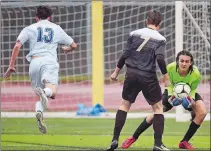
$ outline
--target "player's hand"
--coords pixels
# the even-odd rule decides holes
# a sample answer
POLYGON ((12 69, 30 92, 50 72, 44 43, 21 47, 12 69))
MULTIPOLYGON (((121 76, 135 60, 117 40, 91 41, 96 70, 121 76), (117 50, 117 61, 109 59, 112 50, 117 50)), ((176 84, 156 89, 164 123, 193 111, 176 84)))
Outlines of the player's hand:
POLYGON ((170 83, 168 74, 165 74, 163 78, 164 86, 166 87, 170 86, 170 83))
POLYGON ((171 96, 168 100, 169 103, 173 106, 177 106, 181 104, 182 104, 182 99, 178 98, 174 97, 176 96, 171 96))
POLYGON ((117 81, 118 73, 114 71, 110 77, 112 79, 110 80, 117 81))
POLYGON ((72 51, 72 48, 68 46, 62 46, 63 51, 66 53, 68 53, 72 51))
POLYGON ((11 74, 11 73, 16 72, 16 69, 13 67, 9 67, 4 75, 4 78, 8 78, 11 74))
POLYGON ((191 108, 192 106, 193 99, 189 96, 188 96, 182 99, 182 105, 186 110, 191 108))

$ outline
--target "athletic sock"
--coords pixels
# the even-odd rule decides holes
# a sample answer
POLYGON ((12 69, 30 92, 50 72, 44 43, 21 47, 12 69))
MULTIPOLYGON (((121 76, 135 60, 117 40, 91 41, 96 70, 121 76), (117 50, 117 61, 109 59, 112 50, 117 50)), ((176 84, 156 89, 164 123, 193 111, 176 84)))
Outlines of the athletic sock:
POLYGON ((192 122, 189 127, 189 128, 184 137, 182 141, 180 142, 185 141, 189 141, 195 133, 200 126, 201 125, 197 125, 193 120, 192 122))
POLYGON ((152 124, 147 123, 146 118, 144 120, 139 126, 136 130, 134 134, 133 133, 133 138, 138 139, 138 138, 141 134, 142 133, 149 127, 153 124, 151 123, 152 124))
POLYGON ((45 88, 43 89, 45 93, 48 98, 51 97, 53 92, 52 91, 50 88, 45 88))
POLYGON ((41 101, 37 101, 35 105, 35 110, 36 112, 39 111, 43 112, 44 111, 44 107, 42 105, 41 101))
POLYGON ((114 140, 118 140, 119 138, 119 136, 124 125, 126 120, 127 114, 127 112, 120 110, 118 110, 116 114, 115 124, 113 136, 112 142, 114 140))
POLYGON ((154 134, 154 141, 155 145, 160 146, 161 146, 162 142, 162 138, 164 127, 164 118, 163 114, 154 114, 153 124, 154 134))

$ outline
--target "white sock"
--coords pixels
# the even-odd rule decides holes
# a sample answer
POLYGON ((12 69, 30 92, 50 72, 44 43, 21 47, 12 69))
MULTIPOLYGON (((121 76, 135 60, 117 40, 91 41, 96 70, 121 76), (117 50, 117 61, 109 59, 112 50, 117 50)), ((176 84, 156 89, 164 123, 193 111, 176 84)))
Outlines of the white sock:
POLYGON ((50 88, 45 88, 43 89, 47 97, 51 97, 53 92, 52 91, 50 88))
POLYGON ((44 107, 42 105, 41 101, 37 101, 35 105, 35 110, 36 112, 39 111, 43 112, 44 111, 44 107))

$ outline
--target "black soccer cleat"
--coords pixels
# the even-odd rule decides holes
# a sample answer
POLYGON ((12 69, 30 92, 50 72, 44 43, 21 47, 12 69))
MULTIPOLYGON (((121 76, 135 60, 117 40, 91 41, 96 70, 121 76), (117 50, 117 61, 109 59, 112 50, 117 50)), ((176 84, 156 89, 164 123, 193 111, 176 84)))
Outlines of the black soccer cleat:
POLYGON ((154 151, 170 151, 170 149, 169 149, 163 144, 159 145, 161 146, 154 145, 153 150, 154 151))
POLYGON ((113 140, 111 143, 111 145, 105 150, 108 151, 115 151, 113 150, 118 148, 118 141, 117 140, 113 140))

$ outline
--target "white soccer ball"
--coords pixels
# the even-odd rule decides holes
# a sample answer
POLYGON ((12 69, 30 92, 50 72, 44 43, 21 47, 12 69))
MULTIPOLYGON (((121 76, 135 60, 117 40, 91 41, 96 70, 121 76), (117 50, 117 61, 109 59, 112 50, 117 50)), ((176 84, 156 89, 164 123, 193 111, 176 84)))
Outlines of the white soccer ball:
POLYGON ((174 96, 177 98, 181 98, 181 99, 186 97, 189 96, 189 95, 191 91, 191 89, 189 85, 185 83, 181 82, 180 82, 176 84, 175 83, 173 90, 174 96))

